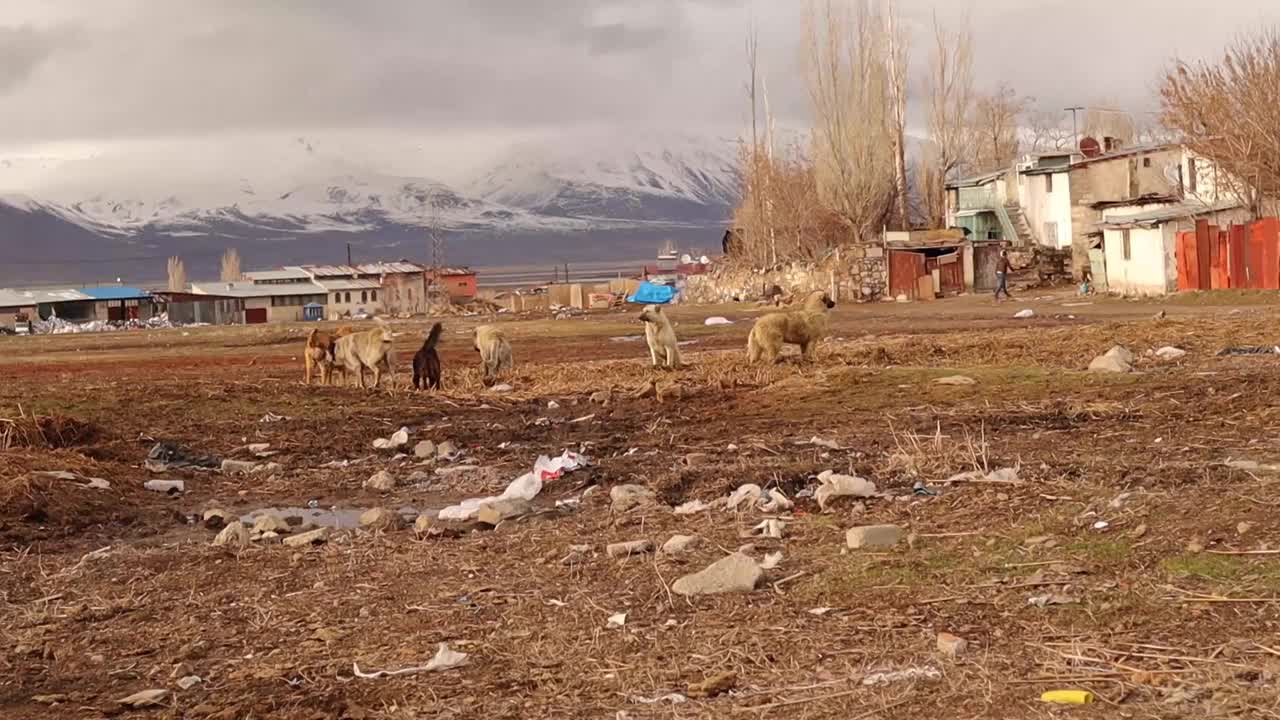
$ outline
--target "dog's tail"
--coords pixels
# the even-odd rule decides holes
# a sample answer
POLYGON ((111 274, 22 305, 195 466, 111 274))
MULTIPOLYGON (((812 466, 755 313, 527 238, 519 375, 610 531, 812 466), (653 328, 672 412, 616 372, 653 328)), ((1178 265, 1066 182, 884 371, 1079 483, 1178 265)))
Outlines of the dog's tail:
POLYGON ((442 333, 442 323, 436 322, 431 328, 422 349, 429 350, 434 349, 437 344, 442 333))
POLYGON ((311 347, 314 346, 314 339, 318 331, 318 328, 312 328, 309 332, 307 338, 307 347, 311 347))

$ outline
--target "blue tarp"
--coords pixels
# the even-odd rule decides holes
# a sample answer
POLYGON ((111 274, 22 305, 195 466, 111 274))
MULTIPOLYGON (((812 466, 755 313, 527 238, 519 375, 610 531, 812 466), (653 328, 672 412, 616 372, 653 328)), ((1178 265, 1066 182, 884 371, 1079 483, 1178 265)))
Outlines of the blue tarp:
POLYGON ((634 294, 627 298, 628 302, 639 304, 666 304, 672 302, 676 295, 676 289, 670 286, 658 285, 647 282, 642 282, 634 294))

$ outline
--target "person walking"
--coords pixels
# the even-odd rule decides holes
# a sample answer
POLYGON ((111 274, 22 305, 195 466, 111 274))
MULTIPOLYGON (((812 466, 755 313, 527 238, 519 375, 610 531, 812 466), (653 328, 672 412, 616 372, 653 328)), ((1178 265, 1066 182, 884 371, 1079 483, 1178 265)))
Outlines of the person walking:
POLYGON ((1007 250, 1002 250, 996 268, 996 278, 995 299, 999 302, 1002 291, 1006 299, 1012 299, 1007 287, 1008 276, 1012 269, 1007 250))

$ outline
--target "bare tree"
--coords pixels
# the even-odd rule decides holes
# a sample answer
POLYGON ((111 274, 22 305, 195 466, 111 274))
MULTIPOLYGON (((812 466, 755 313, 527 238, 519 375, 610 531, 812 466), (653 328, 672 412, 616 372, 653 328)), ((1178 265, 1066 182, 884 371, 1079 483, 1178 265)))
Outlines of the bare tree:
POLYGON ((889 106, 889 123, 893 144, 898 229, 909 230, 911 223, 909 190, 906 161, 906 117, 908 97, 908 73, 910 52, 908 38, 900 25, 894 0, 887 0, 887 6, 884 14, 887 68, 887 82, 889 106))
POLYGON ((927 158, 920 173, 920 179, 923 213, 931 227, 941 227, 945 220, 946 205, 945 184, 966 169, 966 164, 973 151, 974 135, 970 124, 974 99, 972 34, 967 23, 959 30, 951 31, 945 28, 934 15, 933 44, 925 86, 928 103, 928 132, 932 146, 926 150, 927 158))
POLYGON ((1069 151, 1074 149, 1074 131, 1066 122, 1062 114, 1049 111, 1036 111, 1025 114, 1025 127, 1029 149, 1039 152, 1056 151, 1069 151))
POLYGON ((1102 99, 1086 108, 1083 121, 1082 136, 1092 137, 1102 143, 1108 137, 1118 141, 1121 147, 1134 144, 1137 136, 1136 124, 1132 112, 1118 108, 1111 100, 1102 99))
POLYGON ((181 258, 174 256, 168 259, 167 267, 168 277, 168 290, 172 292, 182 292, 186 289, 187 281, 187 276, 184 263, 181 258))
POLYGON ((1221 172, 1214 186, 1224 185, 1257 215, 1264 214, 1269 204, 1265 199, 1280 196, 1280 30, 1269 28, 1239 38, 1228 46, 1219 60, 1194 63, 1178 62, 1165 73, 1161 83, 1162 121, 1167 128, 1179 134, 1187 148, 1211 161, 1221 172))
POLYGON ((221 259, 221 266, 220 279, 224 282, 234 282, 243 279, 241 260, 238 250, 234 248, 228 248, 224 253, 221 259))
POLYGON ((1005 83, 1001 83, 993 93, 981 95, 976 102, 973 121, 977 137, 975 153, 977 167, 974 169, 982 173, 1010 167, 1016 159, 1021 149, 1019 133, 1020 119, 1028 106, 1030 100, 1020 96, 1005 83))
POLYGON ((865 241, 876 235, 892 212, 895 190, 895 166, 891 126, 884 22, 864 3, 856 3, 852 11, 829 0, 824 3, 810 3, 806 17, 807 70, 814 122, 812 151, 818 189, 823 203, 842 219, 858 240, 865 241))

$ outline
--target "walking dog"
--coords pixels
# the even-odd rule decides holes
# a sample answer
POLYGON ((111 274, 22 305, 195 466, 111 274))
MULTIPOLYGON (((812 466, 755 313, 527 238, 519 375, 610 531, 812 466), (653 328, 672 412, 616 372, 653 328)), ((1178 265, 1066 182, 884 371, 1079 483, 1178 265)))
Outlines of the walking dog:
POLYGON ((485 384, 489 385, 496 379, 501 372, 512 369, 512 354, 510 345, 504 334, 496 327, 489 325, 483 325, 475 328, 473 342, 475 349, 480 355, 482 372, 485 384))
POLYGON ((799 345, 804 359, 810 361, 814 359, 818 343, 825 338, 828 330, 828 311, 836 305, 824 291, 814 291, 807 296, 800 310, 770 313, 757 320, 749 335, 747 348, 748 362, 755 363, 761 359, 770 364, 777 362, 784 343, 799 345))
POLYGON ((326 385, 330 383, 334 363, 333 359, 334 345, 337 339, 346 335, 352 334, 354 330, 351 326, 343 325, 330 332, 317 329, 312 329, 308 335, 304 353, 304 384, 310 385, 313 377, 318 370, 320 382, 326 385))
POLYGON ((334 346, 334 367, 341 370, 345 377, 348 372, 358 372, 360 388, 365 388, 364 374, 366 369, 374 373, 373 387, 379 387, 383 372, 391 376, 391 382, 393 389, 395 384, 393 367, 392 346, 394 339, 391 329, 379 320, 378 327, 366 331, 353 333, 337 339, 334 346))
POLYGON ((429 388, 435 390, 441 389, 442 366, 436 347, 442 332, 442 324, 438 322, 433 325, 422 346, 413 357, 413 378, 412 382, 415 389, 424 389, 429 388))
POLYGON ((650 304, 644 307, 638 318, 645 323, 645 336, 650 351, 652 366, 657 367, 664 366, 671 369, 678 369, 681 365, 677 339, 671 322, 660 306, 650 304))

